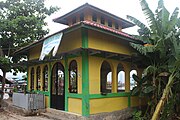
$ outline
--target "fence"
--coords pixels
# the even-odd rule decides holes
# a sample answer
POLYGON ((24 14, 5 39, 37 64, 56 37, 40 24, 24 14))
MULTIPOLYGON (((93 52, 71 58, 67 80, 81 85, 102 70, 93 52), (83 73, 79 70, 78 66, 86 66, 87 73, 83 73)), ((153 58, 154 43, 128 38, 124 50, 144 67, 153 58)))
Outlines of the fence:
POLYGON ((13 93, 13 105, 19 107, 29 110, 33 110, 44 109, 45 107, 45 96, 42 94, 31 94, 17 93, 13 93))

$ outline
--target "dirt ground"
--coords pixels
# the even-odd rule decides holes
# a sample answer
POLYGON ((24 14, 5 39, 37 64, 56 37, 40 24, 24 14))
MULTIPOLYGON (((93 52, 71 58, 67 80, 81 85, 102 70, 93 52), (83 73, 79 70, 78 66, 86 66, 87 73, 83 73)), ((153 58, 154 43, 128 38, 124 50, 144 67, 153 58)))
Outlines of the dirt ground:
POLYGON ((24 116, 18 115, 8 111, 0 110, 0 120, 53 120, 46 117, 40 115, 38 116, 24 116))

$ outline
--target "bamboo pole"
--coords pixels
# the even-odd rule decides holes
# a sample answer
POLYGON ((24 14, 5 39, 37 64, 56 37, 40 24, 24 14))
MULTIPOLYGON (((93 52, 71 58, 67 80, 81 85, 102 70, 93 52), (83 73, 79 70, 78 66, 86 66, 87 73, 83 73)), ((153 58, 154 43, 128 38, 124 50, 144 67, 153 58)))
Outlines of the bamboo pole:
POLYGON ((169 78, 168 83, 165 88, 163 92, 163 94, 160 100, 157 105, 153 115, 152 118, 152 120, 158 120, 160 115, 160 111, 161 113, 163 106, 164 108, 164 103, 165 103, 168 97, 172 84, 173 84, 175 75, 171 74, 171 76, 169 78))

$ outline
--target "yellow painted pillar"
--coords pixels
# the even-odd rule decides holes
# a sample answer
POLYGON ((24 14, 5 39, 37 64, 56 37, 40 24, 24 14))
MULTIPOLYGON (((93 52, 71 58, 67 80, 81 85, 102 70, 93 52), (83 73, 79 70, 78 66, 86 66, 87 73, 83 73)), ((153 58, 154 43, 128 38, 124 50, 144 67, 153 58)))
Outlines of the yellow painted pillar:
POLYGON ((34 67, 34 90, 37 90, 36 86, 37 84, 37 67, 34 67))
POLYGON ((117 67, 115 66, 112 71, 112 93, 117 93, 117 67))
POLYGON ((28 67, 28 79, 27 77, 28 83, 28 88, 26 89, 30 90, 31 82, 31 69, 32 68, 28 67))
POLYGON ((130 92, 130 71, 131 69, 129 64, 126 64, 124 69, 125 73, 125 92, 130 92))

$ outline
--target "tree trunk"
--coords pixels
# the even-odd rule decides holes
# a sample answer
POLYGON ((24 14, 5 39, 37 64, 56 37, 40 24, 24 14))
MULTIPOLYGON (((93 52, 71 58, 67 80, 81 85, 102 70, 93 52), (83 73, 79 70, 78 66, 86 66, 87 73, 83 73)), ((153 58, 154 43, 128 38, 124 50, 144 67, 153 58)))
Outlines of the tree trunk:
POLYGON ((167 99, 171 88, 174 81, 174 79, 175 75, 171 75, 169 78, 168 83, 165 88, 163 92, 163 94, 157 105, 152 117, 152 120, 158 120, 160 115, 160 111, 161 113, 163 106, 164 108, 164 103, 165 103, 167 99))
POLYGON ((3 74, 2 83, 2 87, 1 92, 2 90, 0 101, 0 108, 2 105, 2 101, 4 93, 5 82, 6 78, 6 72, 2 70, 3 74))

